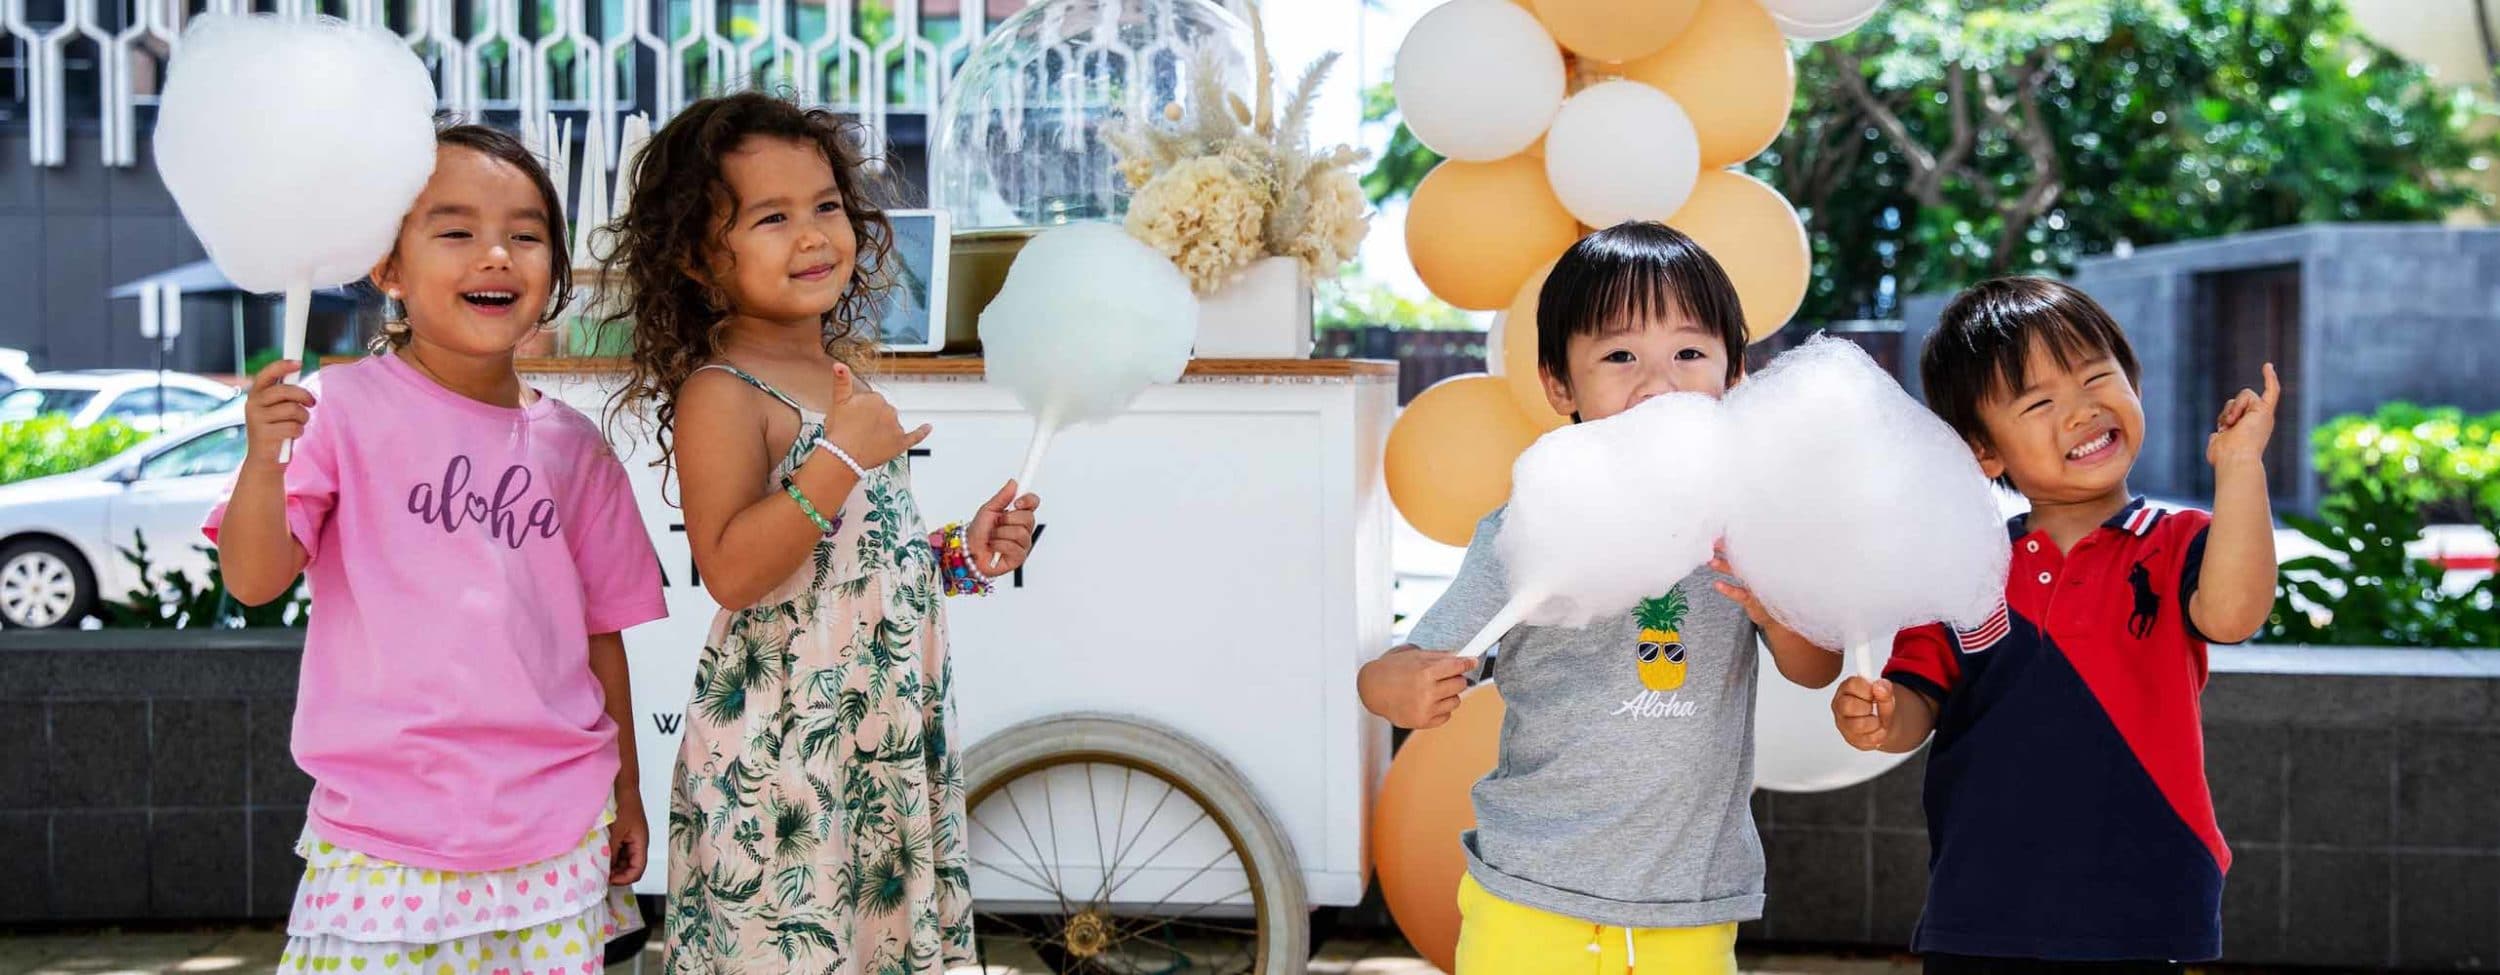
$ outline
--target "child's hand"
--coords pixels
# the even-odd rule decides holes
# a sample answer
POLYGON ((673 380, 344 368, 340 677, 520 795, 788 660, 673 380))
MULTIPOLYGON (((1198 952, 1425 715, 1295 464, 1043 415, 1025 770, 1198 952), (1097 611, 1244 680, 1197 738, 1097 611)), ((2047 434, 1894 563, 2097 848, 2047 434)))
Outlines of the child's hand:
POLYGON ((1017 484, 1011 478, 975 515, 965 534, 972 564, 986 575, 995 576, 1013 572, 1026 562, 1034 539, 1037 509, 1040 503, 1038 496, 1031 493, 1016 497, 1017 484))
POLYGON ((1835 723, 1843 738, 1852 746, 1863 751, 1878 750, 1889 740, 1894 725, 1896 692, 1893 683, 1885 679, 1871 682, 1859 676, 1850 676, 1841 682, 1832 702, 1835 723))
POLYGON ((2218 418, 2217 431, 2209 438, 2208 463, 2218 468, 2232 462, 2262 462, 2273 430, 2276 407, 2279 400, 2280 386, 2273 366, 2268 362, 2263 368, 2264 390, 2262 394, 2245 388, 2226 403, 2218 418))
POLYGON ((619 797, 614 821, 609 826, 608 839, 611 862, 610 886, 631 885, 640 879, 647 865, 649 844, 649 829, 639 795, 627 794, 619 797))
POLYGON ((245 410, 248 462, 275 463, 283 444, 301 437, 316 399, 310 390, 283 381, 298 369, 298 362, 281 360, 266 366, 255 375, 247 395, 245 410))
POLYGON ((1727 557, 1723 541, 1714 546, 1714 558, 1709 564, 1712 569, 1730 578, 1715 582, 1716 589, 1724 596, 1738 603, 1758 627, 1769 627, 1773 622, 1766 608, 1752 590, 1739 579, 1727 557))
POLYGON ((1449 721, 1469 683, 1467 676, 1478 664, 1477 659, 1403 646, 1365 665, 1358 674, 1358 691, 1365 708, 1400 727, 1419 730, 1439 727, 1449 721))
POLYGON ((826 420, 825 439, 843 449, 864 469, 874 469, 888 464, 930 436, 931 428, 927 423, 908 433, 901 428, 896 411, 888 401, 875 391, 861 388, 851 370, 836 364, 836 398, 826 420))

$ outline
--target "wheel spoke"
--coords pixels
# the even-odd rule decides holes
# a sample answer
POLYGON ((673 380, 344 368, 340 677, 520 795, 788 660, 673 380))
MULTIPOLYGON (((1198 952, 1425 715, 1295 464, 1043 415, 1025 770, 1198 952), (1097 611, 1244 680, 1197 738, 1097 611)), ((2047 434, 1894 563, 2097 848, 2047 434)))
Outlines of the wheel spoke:
MULTIPOLYGON (((1214 902, 1199 905, 1184 913, 1170 918, 1148 917, 1148 924, 1141 926, 1141 930, 1130 933, 1129 938, 1142 937, 1144 928, 1161 927, 1170 927, 1176 922, 1193 915, 1223 900, 1229 900, 1235 897, 1246 895, 1250 892, 1247 887, 1243 890, 1214 902)), ((1257 932, 1254 928, 1250 933, 1255 936, 1257 932)), ((1205 926, 1201 921, 1201 926, 1205 926)))
POLYGON ((1134 837, 1129 838, 1126 844, 1114 858, 1106 873, 1104 888, 1096 897, 1097 901, 1106 902, 1117 889, 1117 874, 1119 866, 1127 862, 1127 857, 1144 838, 1147 831, 1170 799, 1177 791, 1170 783, 1164 782, 1164 792, 1155 805, 1141 821, 1140 832, 1134 837))
POLYGON ((1087 796, 1093 835, 1096 842, 1097 857, 1096 862, 1106 878, 1109 871, 1107 856, 1102 837, 1098 803, 1094 778, 1095 763, 1087 762, 1084 767, 1087 784, 1087 796))
MULTIPOLYGON (((1039 865, 1030 862, 1003 837, 982 820, 976 817, 972 821, 996 841, 1029 870, 1033 871, 1035 876, 1040 877, 1047 881, 1047 875, 1039 865)), ((1046 884, 1040 888, 1049 893, 1053 889, 1046 884)), ((1065 899, 1061 898, 1063 905, 1065 899)))
POLYGON ((1033 908, 1010 916, 979 911, 980 954, 986 963, 1027 969, 1037 961, 1057 975, 1248 975, 1258 972, 1263 948, 1274 944, 1272 912, 1265 911, 1248 847, 1212 804, 1153 766, 1118 757, 1082 758, 1068 754, 1028 767, 1013 778, 987 786, 975 812, 1003 794, 1017 829, 1011 833, 996 811, 974 818, 985 839, 1007 849, 1008 857, 987 856, 971 862, 992 881, 1047 892, 1047 901, 1005 891, 994 895, 993 902, 1022 901, 1033 908), (1074 864, 1061 862, 1069 852, 1059 833, 1055 778, 1065 775, 1086 792, 1085 816, 1100 869, 1091 899, 1061 881, 1074 864), (1143 889, 1130 898, 1127 887, 1140 881, 1159 882, 1166 889, 1142 908, 1117 906, 1124 897, 1134 905, 1146 901, 1143 889), (1141 802, 1135 786, 1140 775, 1165 787, 1152 803, 1141 802), (1039 818, 1023 808, 1022 792, 1038 790, 1043 807, 1039 818), (1162 815, 1177 794, 1197 815, 1173 811, 1174 827, 1162 815), (1117 765, 1121 787, 1114 797, 1103 777, 1117 765), (1232 883, 1245 886, 1212 900, 1203 895, 1232 883), (1208 857, 1194 867, 1187 862, 1194 848, 1208 857), (1108 823, 1103 815, 1106 800, 1116 806, 1108 823), (1158 841, 1154 832, 1172 830, 1158 841))
POLYGON ((1167 904, 1190 884, 1229 857, 1238 859, 1236 852, 1228 847, 1211 860, 1174 886, 1163 898, 1147 908, 1146 913, 1151 914, 1167 904))
MULTIPOLYGON (((1042 857, 1039 843, 1033 840, 1033 835, 1010 782, 1009 787, 1003 789, 1033 851, 1037 860, 1042 857)), ((1071 913, 1063 891, 1058 888, 1055 871, 1044 869, 1042 874, 1050 879, 1052 892, 1063 915, 1071 913)), ((1056 866, 1055 861, 1041 861, 1050 866, 1056 866)))
MULTIPOLYGON (((1152 854, 1131 871, 1128 877, 1133 877, 1145 869, 1145 864, 1151 864, 1180 840, 1188 835, 1198 824, 1207 820, 1210 814, 1202 807, 1196 818, 1177 832, 1152 854)), ((1111 893, 1104 898, 1106 902, 1110 901, 1125 884, 1127 878, 1123 878, 1113 885, 1111 893)))
MULTIPOLYGON (((1053 867, 1052 877, 1055 885, 1058 872, 1064 865, 1059 856, 1060 845, 1058 839, 1055 818, 1055 801, 1052 797, 1050 787, 1053 769, 1045 769, 1039 777, 1043 786, 1046 822, 1051 839, 1049 860, 1045 861, 1053 867)), ((1063 900, 1063 910, 1067 907, 1063 900)), ((1040 851, 1036 849, 1037 857, 1040 851)))
POLYGON ((1045 883, 1039 882, 1030 875, 1016 872, 1003 865, 984 861, 976 858, 972 861, 975 866, 990 869, 1008 878, 1045 893, 1051 893, 1051 888, 1045 883))

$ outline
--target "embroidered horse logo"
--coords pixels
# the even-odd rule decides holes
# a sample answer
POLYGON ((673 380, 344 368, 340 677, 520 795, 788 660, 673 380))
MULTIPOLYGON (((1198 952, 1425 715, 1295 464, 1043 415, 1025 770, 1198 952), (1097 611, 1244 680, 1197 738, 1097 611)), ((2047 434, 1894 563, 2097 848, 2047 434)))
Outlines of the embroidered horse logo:
POLYGON ((2129 619, 2129 631, 2139 640, 2150 636, 2157 620, 2160 604, 2158 595, 2152 589, 2150 573, 2145 564, 2138 561, 2131 570, 2128 577, 2134 598, 2134 606, 2129 619))

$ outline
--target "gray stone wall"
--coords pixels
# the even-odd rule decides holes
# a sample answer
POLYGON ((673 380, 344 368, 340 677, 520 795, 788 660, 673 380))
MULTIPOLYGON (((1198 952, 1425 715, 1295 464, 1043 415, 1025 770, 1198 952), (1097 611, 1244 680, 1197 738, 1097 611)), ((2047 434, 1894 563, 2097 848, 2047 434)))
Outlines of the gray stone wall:
MULTIPOLYGON (((2203 705, 2209 774, 2222 827, 2237 857, 2225 892, 2226 956, 2231 962, 2431 970, 2500 967, 2500 652, 2222 649, 2203 705)), ((293 851, 310 785, 289 757, 288 737, 300 644, 290 633, 14 633, 0 634, 0 925, 284 917, 301 867, 293 851)), ((1861 787, 1820 794, 1757 794, 1753 802, 1768 854, 1768 916, 1743 928, 1748 941, 1906 950, 1925 892, 1927 845, 1920 794, 1924 764, 1918 756, 1861 787)))
POLYGON ((302 827, 311 782, 293 765, 288 746, 301 634, 287 633, 102 633, 0 634, 0 923, 259 918, 284 918, 302 867, 291 847, 302 827))

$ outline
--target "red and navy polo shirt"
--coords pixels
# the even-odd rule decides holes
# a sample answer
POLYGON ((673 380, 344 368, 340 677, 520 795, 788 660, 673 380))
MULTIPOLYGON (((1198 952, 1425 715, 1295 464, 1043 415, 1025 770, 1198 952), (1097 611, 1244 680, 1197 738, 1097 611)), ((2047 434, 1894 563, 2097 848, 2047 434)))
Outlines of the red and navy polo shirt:
POLYGON ((2206 641, 2189 620, 2210 514, 2152 506, 2139 498, 2064 553, 2019 517, 2008 523, 2013 549, 2004 605, 1993 620, 1971 632, 1935 625, 1900 633, 1886 677, 1940 704, 1923 793, 1931 842, 1931 886, 1912 947, 1920 952, 2066 960, 2208 960, 2220 954, 2220 894, 2231 856, 2219 831, 2205 774, 2199 696, 2207 681, 2206 641))

